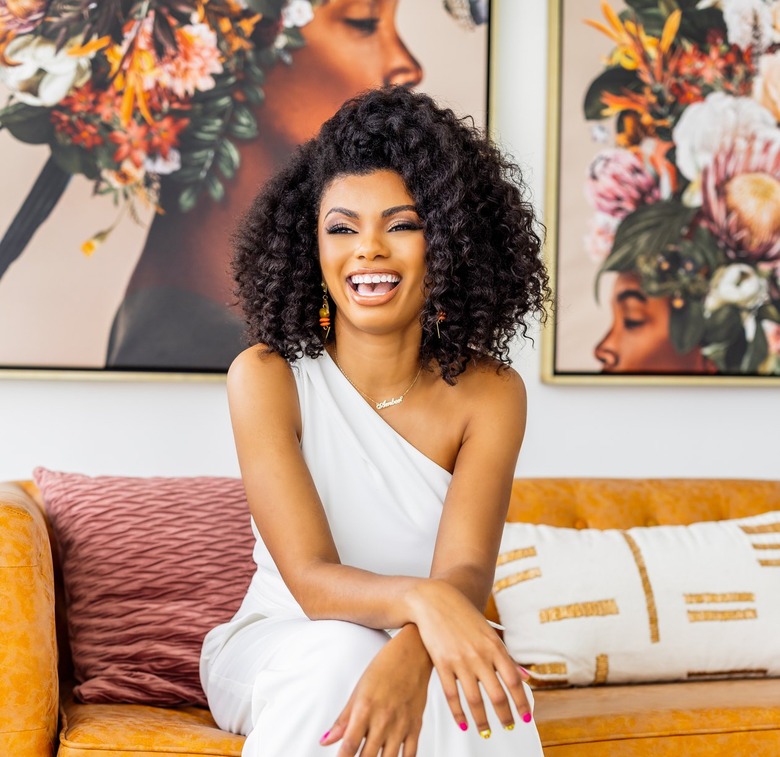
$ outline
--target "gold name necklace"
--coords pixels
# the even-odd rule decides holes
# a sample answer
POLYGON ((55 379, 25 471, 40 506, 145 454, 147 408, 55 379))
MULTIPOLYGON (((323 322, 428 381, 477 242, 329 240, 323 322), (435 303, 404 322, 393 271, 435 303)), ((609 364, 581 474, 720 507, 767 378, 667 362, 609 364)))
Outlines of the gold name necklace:
POLYGON ((412 382, 400 396, 380 401, 375 400, 359 388, 349 377, 341 366, 338 360, 336 351, 334 349, 333 359, 340 371, 351 385, 354 388, 365 398, 375 405, 376 410, 382 410, 389 407, 401 404, 408 393, 416 383, 421 373, 422 365, 420 367, 412 382))

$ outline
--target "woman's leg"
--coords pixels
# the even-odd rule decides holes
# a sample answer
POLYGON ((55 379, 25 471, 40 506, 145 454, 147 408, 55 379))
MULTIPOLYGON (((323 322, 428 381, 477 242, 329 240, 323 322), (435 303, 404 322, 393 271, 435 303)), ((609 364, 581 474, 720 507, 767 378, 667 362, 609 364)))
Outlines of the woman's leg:
POLYGON ((306 618, 284 619, 269 618, 259 620, 240 629, 210 662, 204 682, 212 714, 222 729, 248 734, 242 757, 325 757, 338 751, 338 744, 325 748, 319 745, 319 739, 331 726, 343 708, 362 674, 390 637, 386 633, 343 621, 312 621, 306 618))

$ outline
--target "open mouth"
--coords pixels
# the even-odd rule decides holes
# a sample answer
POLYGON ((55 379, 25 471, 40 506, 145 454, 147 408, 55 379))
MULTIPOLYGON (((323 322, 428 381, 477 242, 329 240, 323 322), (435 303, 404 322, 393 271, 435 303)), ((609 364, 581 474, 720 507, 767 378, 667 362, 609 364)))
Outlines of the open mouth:
POLYGON ((396 287, 401 282, 401 277, 396 274, 391 274, 384 273, 380 274, 356 274, 348 277, 347 280, 349 284, 356 293, 363 296, 379 296, 387 294, 396 287))

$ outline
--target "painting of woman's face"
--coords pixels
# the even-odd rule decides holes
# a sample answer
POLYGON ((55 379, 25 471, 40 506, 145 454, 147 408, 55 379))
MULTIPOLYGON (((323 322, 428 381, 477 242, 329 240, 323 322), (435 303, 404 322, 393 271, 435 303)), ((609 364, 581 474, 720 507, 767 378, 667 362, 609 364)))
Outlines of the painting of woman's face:
POLYGON ((603 373, 705 373, 705 362, 698 348, 683 354, 677 352, 670 339, 670 297, 650 297, 642 289, 639 277, 631 273, 620 273, 616 277, 611 297, 612 323, 607 333, 596 346, 594 355, 601 362, 603 373))
POLYGON ((396 24, 397 0, 331 0, 315 10, 314 19, 301 30, 307 45, 295 53, 293 66, 278 65, 270 73, 265 87, 266 101, 263 112, 263 121, 286 141, 297 144, 311 137, 325 120, 330 117, 345 100, 367 89, 385 84, 417 86, 424 76, 420 65, 400 37, 396 24))

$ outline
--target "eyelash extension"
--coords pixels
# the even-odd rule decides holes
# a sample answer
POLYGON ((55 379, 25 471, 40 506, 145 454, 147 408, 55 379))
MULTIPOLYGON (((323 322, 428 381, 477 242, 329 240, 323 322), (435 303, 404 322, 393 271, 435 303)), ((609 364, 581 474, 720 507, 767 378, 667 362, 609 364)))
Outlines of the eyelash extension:
POLYGON ((400 230, 404 231, 407 230, 411 230, 415 231, 418 230, 422 230, 422 226, 411 222, 402 222, 391 227, 390 227, 389 231, 393 231, 400 230))
POLYGON ((375 33, 380 22, 378 18, 357 19, 355 18, 346 18, 343 22, 367 36, 375 33))
POLYGON ((351 228, 343 224, 336 224, 326 229, 327 234, 350 233, 356 233, 351 228))

